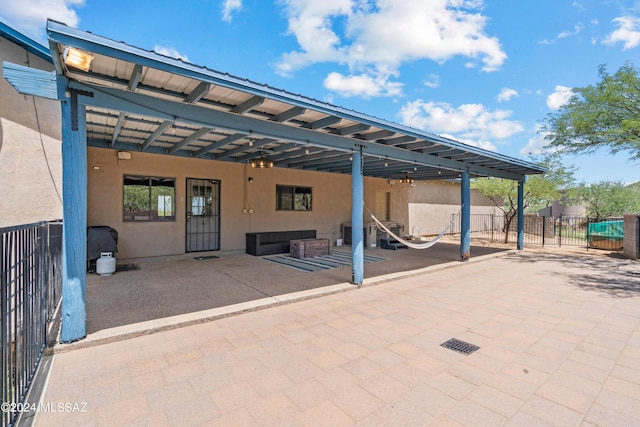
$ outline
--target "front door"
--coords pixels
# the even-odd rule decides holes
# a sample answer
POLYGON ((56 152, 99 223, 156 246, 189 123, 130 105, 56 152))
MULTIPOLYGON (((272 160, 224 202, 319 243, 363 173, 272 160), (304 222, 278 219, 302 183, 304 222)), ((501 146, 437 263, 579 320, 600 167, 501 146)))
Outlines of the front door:
POLYGON ((187 178, 186 219, 186 252, 209 251, 220 250, 220 181, 216 180, 195 179, 187 178))

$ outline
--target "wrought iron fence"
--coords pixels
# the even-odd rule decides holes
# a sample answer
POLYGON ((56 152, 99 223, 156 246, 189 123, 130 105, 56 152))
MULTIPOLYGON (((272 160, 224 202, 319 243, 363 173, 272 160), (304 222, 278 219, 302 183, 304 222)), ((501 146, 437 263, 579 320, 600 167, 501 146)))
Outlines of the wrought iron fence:
MULTIPOLYGON (((524 245, 587 246, 588 241, 587 236, 588 225, 592 220, 586 217, 569 217, 565 216, 553 217, 547 217, 535 215, 524 215, 524 245)), ((505 215, 485 214, 471 214, 470 232, 472 238, 502 243, 517 243, 517 218, 515 217, 509 222, 505 215)), ((453 214, 453 226, 450 234, 460 234, 460 221, 459 214, 453 214)))
POLYGON ((19 414, 15 410, 25 399, 46 345, 47 329, 53 318, 61 297, 62 278, 61 269, 62 239, 62 224, 58 222, 41 222, 37 223, 0 229, 0 263, 2 274, 0 278, 0 328, 2 379, 2 398, 3 410, 0 414, 2 427, 12 426, 19 414))

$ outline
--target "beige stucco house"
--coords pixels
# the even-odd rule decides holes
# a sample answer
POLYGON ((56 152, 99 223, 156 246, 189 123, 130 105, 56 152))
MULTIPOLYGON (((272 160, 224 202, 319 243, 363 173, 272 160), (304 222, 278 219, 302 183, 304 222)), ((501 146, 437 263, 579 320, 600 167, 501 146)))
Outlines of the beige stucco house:
MULTIPOLYGON (((4 78, 0 80, 0 228, 9 226, 62 218, 61 183, 61 122, 59 102, 32 96, 18 94, 4 78)), ((54 67, 47 49, 0 21, 0 61, 14 63, 46 71, 53 71, 54 67)))

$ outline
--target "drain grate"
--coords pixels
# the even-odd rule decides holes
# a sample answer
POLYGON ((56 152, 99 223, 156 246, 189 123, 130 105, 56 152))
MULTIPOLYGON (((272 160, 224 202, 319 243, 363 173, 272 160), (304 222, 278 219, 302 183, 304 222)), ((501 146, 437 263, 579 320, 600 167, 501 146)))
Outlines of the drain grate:
POLYGON ((441 344, 441 346, 446 348, 463 354, 468 355, 474 352, 481 347, 453 338, 441 344))

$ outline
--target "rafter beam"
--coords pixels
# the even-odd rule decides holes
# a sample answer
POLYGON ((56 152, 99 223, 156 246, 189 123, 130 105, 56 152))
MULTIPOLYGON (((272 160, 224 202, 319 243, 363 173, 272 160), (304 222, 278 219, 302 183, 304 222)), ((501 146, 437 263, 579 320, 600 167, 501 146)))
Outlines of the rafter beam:
POLYGON ((248 99, 235 107, 231 111, 232 113, 243 114, 251 110, 264 102, 265 98, 260 96, 253 96, 248 99))
POLYGON ((370 141, 385 138, 391 136, 395 134, 395 132, 389 130, 381 129, 383 130, 376 131, 366 134, 360 134, 355 138, 361 139, 366 141, 370 141))
POLYGON ((292 108, 270 118, 269 120, 274 122, 283 123, 288 121, 296 117, 305 113, 307 109, 300 107, 292 107, 292 108))
POLYGON ((303 128, 315 130, 316 129, 321 129, 332 125, 338 123, 342 120, 340 117, 333 116, 329 116, 322 119, 317 120, 313 122, 307 123, 303 126, 303 128))
POLYGON ((235 148, 216 155, 213 157, 218 160, 231 157, 235 154, 253 149, 256 149, 264 145, 278 141, 270 138, 263 138, 253 142, 253 146, 249 146, 248 144, 244 144, 240 146, 235 148))
POLYGON ((332 133, 343 136, 346 136, 367 131, 372 127, 370 125, 359 123, 357 123, 340 129, 333 129, 332 133))
POLYGON ((147 139, 141 146, 140 150, 145 151, 158 137, 164 133, 166 129, 175 122, 171 120, 166 120, 160 124, 156 129, 147 139))
POLYGON ((136 89, 141 79, 143 67, 139 64, 136 64, 132 72, 128 85, 128 90, 133 91, 136 89))
POLYGON ((200 82, 194 89, 184 100, 185 103, 195 103, 199 101, 203 97, 211 90, 211 84, 207 82, 200 82))
POLYGON ((387 145, 391 145, 394 146, 406 143, 415 141, 417 138, 411 136, 405 135, 402 136, 388 139, 384 139, 380 141, 378 141, 387 145))
POLYGON ((126 114, 123 112, 121 112, 118 117, 116 125, 113 132, 111 141, 110 146, 113 147, 119 136, 126 117, 126 114))
POLYGON ((193 157, 200 157, 209 152, 218 148, 224 147, 224 146, 234 142, 245 137, 247 135, 240 133, 236 133, 231 135, 227 136, 219 141, 217 141, 193 153, 193 157))
POLYGON ((186 137, 180 142, 176 144, 168 150, 168 153, 171 154, 193 142, 206 135, 214 129, 208 127, 204 127, 199 129, 190 135, 186 137))
POLYGON ((179 116, 180 122, 235 132, 241 130, 246 132, 252 131, 254 135, 302 144, 308 144, 345 152, 363 148, 366 156, 388 157, 406 163, 439 167, 461 171, 465 170, 480 175, 500 177, 518 181, 524 179, 523 174, 475 165, 470 165, 463 162, 435 156, 391 146, 384 145, 302 128, 294 127, 256 118, 221 111, 190 104, 181 104, 135 92, 124 92, 120 89, 98 86, 69 80, 68 87, 93 92, 93 97, 78 96, 79 102, 104 108, 161 118, 169 120, 179 116))

